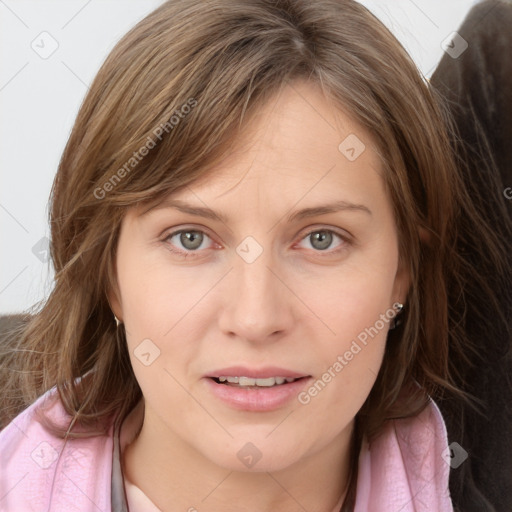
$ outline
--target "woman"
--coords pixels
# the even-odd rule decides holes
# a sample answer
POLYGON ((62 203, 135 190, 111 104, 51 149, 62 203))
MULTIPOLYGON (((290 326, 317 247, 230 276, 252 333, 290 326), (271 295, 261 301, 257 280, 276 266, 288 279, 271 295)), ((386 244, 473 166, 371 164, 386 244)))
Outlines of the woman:
POLYGON ((56 269, 55 290, 27 328, 11 365, 23 364, 24 371, 13 373, 10 390, 22 389, 27 408, 0 433, 3 504, 6 511, 38 506, 47 510, 298 510, 452 510, 448 487, 450 454, 444 422, 434 401, 447 395, 465 398, 453 384, 452 358, 463 358, 466 340, 456 318, 449 314, 448 281, 462 301, 467 260, 453 249, 461 218, 471 227, 465 234, 491 255, 499 255, 499 244, 473 207, 452 159, 447 125, 432 92, 398 42, 365 8, 353 1, 181 1, 166 2, 122 38, 101 68, 81 108, 58 169, 51 200, 52 258, 56 269))

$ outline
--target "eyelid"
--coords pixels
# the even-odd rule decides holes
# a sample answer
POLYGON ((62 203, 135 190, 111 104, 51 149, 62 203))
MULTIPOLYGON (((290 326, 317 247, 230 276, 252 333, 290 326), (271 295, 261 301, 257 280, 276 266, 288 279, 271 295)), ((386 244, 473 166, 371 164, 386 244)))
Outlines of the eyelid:
POLYGON ((347 241, 351 241, 353 238, 351 234, 347 231, 341 228, 329 227, 319 224, 321 225, 315 225, 309 226, 303 230, 301 230, 297 236, 302 240, 306 236, 312 233, 317 232, 323 231, 330 232, 335 234, 341 238, 347 241))
MULTIPOLYGON (((207 236, 213 243, 218 245, 218 242, 216 242, 214 237, 210 234, 208 229, 202 226, 201 227, 187 226, 186 225, 177 229, 173 228, 164 230, 163 234, 159 238, 162 242, 167 243, 167 240, 179 234, 184 232, 191 231, 197 232, 207 236)), ((191 255, 195 253, 200 253, 207 249, 193 251, 189 250, 185 251, 182 249, 176 249, 172 252, 191 255)))
MULTIPOLYGON (((313 233, 324 231, 331 233, 339 237, 344 243, 341 248, 323 251, 313 251, 321 256, 324 252, 325 258, 329 255, 335 255, 343 251, 344 247, 343 246, 347 244, 351 245, 354 243, 352 235, 346 231, 338 228, 327 227, 323 225, 312 225, 314 226, 309 226, 296 235, 299 239, 294 245, 301 242, 313 233)), ((216 244, 214 237, 210 234, 208 229, 202 226, 201 227, 189 226, 186 225, 177 229, 165 230, 161 238, 162 242, 166 243, 167 240, 183 232, 194 231, 205 235, 216 244)), ((173 253, 184 256, 194 257, 207 249, 198 250, 194 251, 190 250, 174 249, 170 249, 173 253)))

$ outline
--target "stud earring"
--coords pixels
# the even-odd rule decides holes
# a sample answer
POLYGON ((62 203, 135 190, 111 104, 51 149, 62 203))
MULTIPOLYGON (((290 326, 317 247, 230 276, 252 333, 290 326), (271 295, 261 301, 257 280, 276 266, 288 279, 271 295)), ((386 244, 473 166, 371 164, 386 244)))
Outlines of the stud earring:
POLYGON ((114 313, 114 317, 116 324, 116 328, 119 327, 119 326, 121 323, 115 314, 114 313))

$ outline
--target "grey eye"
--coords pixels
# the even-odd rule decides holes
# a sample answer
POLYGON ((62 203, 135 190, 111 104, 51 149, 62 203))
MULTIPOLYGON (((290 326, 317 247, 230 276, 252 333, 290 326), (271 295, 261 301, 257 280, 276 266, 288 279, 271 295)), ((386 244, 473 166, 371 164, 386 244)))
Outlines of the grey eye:
POLYGON ((172 238, 179 235, 179 241, 185 249, 190 250, 197 250, 201 245, 204 239, 204 234, 199 231, 188 230, 186 231, 182 231, 175 234, 172 238))
POLYGON ((322 250, 329 248, 332 243, 333 239, 333 233, 326 230, 316 231, 309 234, 308 236, 310 240, 311 244, 315 249, 322 250))

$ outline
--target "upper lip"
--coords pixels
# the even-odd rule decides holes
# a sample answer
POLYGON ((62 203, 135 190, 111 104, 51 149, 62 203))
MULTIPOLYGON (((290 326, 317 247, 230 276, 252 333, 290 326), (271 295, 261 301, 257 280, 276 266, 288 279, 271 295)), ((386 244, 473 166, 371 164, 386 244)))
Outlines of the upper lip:
POLYGON ((287 369, 276 367, 267 367, 258 369, 241 366, 233 366, 231 367, 215 370, 207 374, 206 377, 213 378, 224 376, 228 377, 243 376, 251 378, 264 378, 274 377, 297 378, 306 377, 309 375, 287 369))

